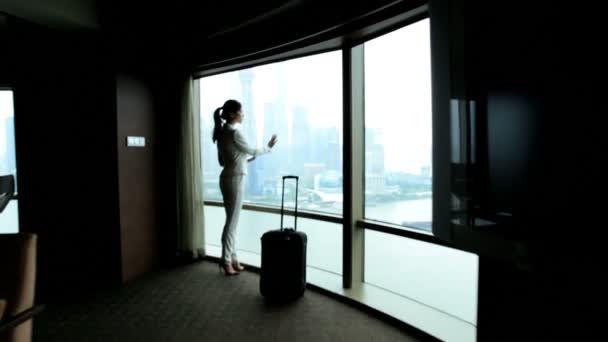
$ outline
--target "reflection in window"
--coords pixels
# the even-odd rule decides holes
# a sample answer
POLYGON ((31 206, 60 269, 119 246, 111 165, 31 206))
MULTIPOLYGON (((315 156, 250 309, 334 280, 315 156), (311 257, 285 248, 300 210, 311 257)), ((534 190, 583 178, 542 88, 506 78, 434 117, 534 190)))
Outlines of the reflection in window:
POLYGON ((365 104, 365 218, 431 231, 432 215, 432 155, 430 41, 429 19, 425 19, 383 36, 370 41, 364 44, 365 104))
MULTIPOLYGON (((342 81, 341 52, 337 51, 201 78, 200 83, 204 196, 206 200, 222 200, 218 183, 221 169, 217 161, 217 149, 211 140, 213 125, 213 111, 228 99, 238 99, 242 104, 245 118, 241 129, 251 145, 264 146, 274 132, 278 135, 278 142, 271 154, 262 156, 249 164, 246 186, 245 201, 260 204, 279 206, 281 202, 281 175, 292 174, 300 176, 299 200, 298 204, 301 209, 342 214, 342 81)), ((286 183, 286 206, 293 206, 293 184, 286 183)))
MULTIPOLYGON (((17 193, 17 173, 15 151, 14 120, 13 91, 9 90, 0 90, 0 175, 5 175, 12 174, 15 178, 15 190, 17 193)), ((17 200, 11 200, 0 215, 0 233, 13 233, 19 231, 18 216, 18 204, 17 200)))

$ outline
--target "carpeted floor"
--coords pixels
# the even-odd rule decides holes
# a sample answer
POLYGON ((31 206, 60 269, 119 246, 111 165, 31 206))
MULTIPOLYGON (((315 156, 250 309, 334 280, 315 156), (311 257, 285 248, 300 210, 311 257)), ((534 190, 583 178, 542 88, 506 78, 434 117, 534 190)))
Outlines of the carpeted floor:
POLYGON ((217 264, 205 261, 145 276, 117 290, 97 295, 81 303, 47 305, 46 309, 35 317, 33 342, 66 341, 129 341, 284 341, 293 342, 302 341, 327 342, 344 341, 419 341, 419 337, 413 337, 393 326, 343 303, 311 290, 307 290, 303 298, 291 304, 279 306, 267 304, 260 295, 258 290, 259 278, 257 273, 245 272, 235 277, 226 277, 219 274, 217 264))

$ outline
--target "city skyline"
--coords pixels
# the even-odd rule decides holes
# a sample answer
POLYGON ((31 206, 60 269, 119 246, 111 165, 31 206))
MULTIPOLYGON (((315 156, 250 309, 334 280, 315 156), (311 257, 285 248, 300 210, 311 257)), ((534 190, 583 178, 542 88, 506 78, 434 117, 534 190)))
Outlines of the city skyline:
MULTIPOLYGON (((280 204, 280 175, 299 174, 304 197, 302 209, 342 213, 343 165, 342 51, 335 51, 206 77, 199 79, 201 117, 204 190, 207 199, 221 200, 218 182, 221 169, 216 161, 217 147, 209 142, 213 125, 212 112, 228 99, 238 99, 243 105, 244 120, 241 128, 250 145, 263 146, 272 134, 277 134, 279 141, 270 154, 261 157, 249 164, 245 200, 256 203, 275 205, 280 204)), ((429 29, 427 21, 410 25, 407 32, 399 30, 365 43, 364 132, 365 145, 364 158, 365 214, 370 219, 388 220, 392 223, 415 225, 427 230, 431 221, 432 171, 432 110, 431 106, 429 29)))
MULTIPOLYGON (((256 116, 255 133, 247 137, 252 145, 263 146, 274 132, 280 137, 277 146, 291 142, 294 135, 293 122, 296 108, 304 108, 307 112, 308 128, 334 127, 338 128, 338 142, 343 144, 342 123, 342 51, 333 51, 312 56, 299 58, 211 76, 200 79, 201 119, 204 124, 212 123, 212 112, 229 98, 238 99, 244 106, 245 122, 256 116), (270 126, 258 119, 264 115, 268 104, 275 106, 275 117, 282 118, 287 124, 273 132, 266 129, 270 126), (240 76, 241 71, 252 75, 250 91, 252 96, 245 101, 240 76)), ((432 166, 432 115, 430 59, 430 34, 428 20, 409 25, 407 30, 398 30, 365 43, 365 128, 383 128, 385 151, 385 167, 387 171, 402 171, 419 175, 421 168, 432 166)), ((204 144, 208 141, 209 137, 203 137, 204 144)))

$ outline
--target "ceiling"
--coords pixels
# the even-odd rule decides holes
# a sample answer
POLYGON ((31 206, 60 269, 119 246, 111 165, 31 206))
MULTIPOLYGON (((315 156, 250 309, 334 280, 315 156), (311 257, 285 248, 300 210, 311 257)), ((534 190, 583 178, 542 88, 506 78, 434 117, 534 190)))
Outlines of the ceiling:
POLYGON ((96 30, 100 28, 96 8, 96 0, 0 0, 0 11, 16 17, 24 19, 28 21, 59 30, 96 30))
POLYGON ((59 31, 100 33, 120 51, 147 58, 180 54, 192 59, 194 64, 201 64, 235 55, 243 55, 258 49, 265 49, 309 36, 347 22, 384 6, 420 3, 424 0, 366 0, 352 1, 347 7, 328 6, 327 0, 257 0, 253 1, 231 0, 176 0, 162 1, 140 0, 0 0, 0 13, 5 13, 59 31))
POLYGON ((329 13, 351 14, 363 9, 377 8, 390 3, 408 2, 404 0, 359 0, 342 7, 330 6, 323 0, 259 0, 253 1, 231 0, 179 0, 161 1, 139 0, 0 0, 0 11, 53 29, 70 31, 111 29, 114 25, 129 25, 133 27, 144 25, 144 29, 167 28, 167 24, 196 29, 199 34, 204 33, 211 36, 240 29, 244 27, 279 18, 285 18, 297 11, 308 16, 307 21, 316 21, 318 17, 323 18, 329 13))
POLYGON ((226 30, 233 30, 249 23, 254 23, 279 14, 284 10, 307 3, 314 3, 314 0, 261 0, 251 1, 229 0, 203 0, 199 1, 183 0, 173 0, 168 2, 136 0, 0 0, 0 11, 13 16, 53 29, 65 31, 96 31, 108 29, 115 25, 146 25, 162 27, 169 23, 183 26, 187 25, 185 21, 194 20, 197 24, 197 31, 203 31, 209 35, 226 30))

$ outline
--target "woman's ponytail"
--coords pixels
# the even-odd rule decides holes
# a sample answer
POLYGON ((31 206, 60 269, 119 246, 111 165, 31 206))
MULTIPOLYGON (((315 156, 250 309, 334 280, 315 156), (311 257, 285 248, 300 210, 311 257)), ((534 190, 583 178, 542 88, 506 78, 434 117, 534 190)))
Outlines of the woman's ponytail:
POLYGON ((231 99, 226 101, 222 107, 217 108, 214 112, 214 119, 215 125, 213 133, 212 140, 214 143, 218 141, 220 137, 223 124, 223 120, 230 123, 232 119, 232 114, 239 112, 242 108, 241 103, 235 100, 231 99))
POLYGON ((222 109, 222 107, 220 107, 215 110, 213 115, 215 123, 213 132, 212 141, 215 143, 220 137, 222 126, 222 119, 220 113, 222 109))

